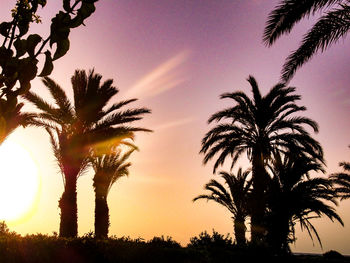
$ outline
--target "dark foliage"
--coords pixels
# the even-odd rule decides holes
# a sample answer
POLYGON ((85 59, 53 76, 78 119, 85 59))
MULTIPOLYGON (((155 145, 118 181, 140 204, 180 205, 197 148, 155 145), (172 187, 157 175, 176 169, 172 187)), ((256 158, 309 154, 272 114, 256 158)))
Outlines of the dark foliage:
POLYGON ((92 233, 86 235, 80 238, 61 238, 56 235, 52 236, 38 234, 22 237, 12 232, 8 232, 5 236, 0 234, 0 262, 13 263, 39 263, 43 262, 58 263, 64 262, 85 263, 126 263, 137 262, 146 263, 151 262, 190 263, 243 262, 295 262, 299 263, 310 262, 350 262, 349 258, 345 257, 335 259, 334 253, 327 253, 323 256, 297 256, 279 257, 269 254, 265 248, 252 246, 238 247, 230 244, 230 238, 225 237, 217 233, 213 233, 209 242, 203 240, 207 240, 208 234, 201 234, 196 240, 201 239, 206 245, 182 247, 175 241, 170 238, 156 237, 147 242, 140 239, 133 240, 129 238, 94 239, 92 233))
POLYGON ((37 14, 38 8, 45 8, 47 0, 18 0, 13 2, 15 6, 11 11, 13 20, 0 22, 0 114, 0 143, 16 128, 21 125, 26 126, 31 117, 26 114, 19 112, 24 104, 18 103, 17 96, 27 93, 31 87, 31 81, 37 76, 46 76, 50 75, 54 67, 54 61, 64 56, 69 51, 69 36, 71 29, 84 25, 84 21, 95 11, 95 3, 99 0, 62 0, 62 7, 51 20, 49 35, 45 37, 32 32, 31 27, 33 23, 41 23, 41 19, 37 14), (39 58, 45 60, 43 68, 39 71, 38 66, 39 58))

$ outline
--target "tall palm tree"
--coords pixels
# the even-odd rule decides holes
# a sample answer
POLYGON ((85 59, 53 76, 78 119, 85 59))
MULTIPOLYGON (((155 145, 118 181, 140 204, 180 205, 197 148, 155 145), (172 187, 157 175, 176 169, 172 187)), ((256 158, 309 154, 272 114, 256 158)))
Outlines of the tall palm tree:
POLYGON ((323 11, 323 14, 313 26, 304 36, 301 44, 298 49, 292 52, 286 60, 282 70, 282 79, 286 81, 290 80, 298 68, 308 61, 311 57, 319 51, 323 51, 346 35, 350 29, 350 6, 349 1, 345 0, 282 0, 274 9, 270 14, 264 32, 263 39, 266 44, 270 46, 283 34, 288 34, 292 29, 301 19, 313 15, 319 11, 323 11))
POLYGON ((91 159, 91 163, 94 169, 95 173, 93 180, 93 184, 95 192, 95 236, 98 238, 108 238, 109 218, 109 210, 107 200, 108 194, 111 188, 116 181, 120 178, 124 176, 128 176, 129 172, 130 162, 126 162, 129 157, 134 150, 136 150, 136 147, 133 147, 124 154, 120 148, 112 147, 109 153, 101 155, 92 155, 91 159))
POLYGON ((331 202, 337 204, 332 180, 328 178, 316 177, 311 178, 310 172, 320 172, 324 173, 323 164, 316 159, 304 155, 294 151, 295 152, 288 152, 283 156, 278 152, 275 153, 271 169, 273 176, 269 185, 267 193, 268 199, 267 203, 268 205, 267 222, 268 228, 267 241, 274 251, 278 253, 286 253, 290 252, 289 243, 294 242, 295 229, 295 225, 298 221, 303 228, 307 230, 311 238, 314 233, 322 247, 322 243, 316 229, 312 224, 310 220, 317 217, 326 216, 332 220, 336 220, 343 225, 342 220, 332 207, 324 202, 331 202))
POLYGON ((200 195, 193 199, 193 201, 201 199, 212 200, 225 207, 231 212, 234 223, 234 232, 236 241, 238 245, 243 245, 247 242, 245 237, 246 229, 245 222, 249 213, 248 208, 248 203, 251 185, 251 181, 247 180, 250 173, 249 170, 243 172, 240 167, 236 175, 231 173, 224 172, 220 172, 220 174, 225 181, 228 189, 220 183, 213 179, 205 185, 204 189, 210 191, 210 194, 206 194, 200 195))
POLYGON ((107 80, 101 83, 102 76, 91 71, 87 74, 84 70, 76 70, 71 80, 74 96, 73 106, 65 92, 55 81, 47 77, 43 78, 43 82, 55 101, 55 105, 52 105, 33 92, 29 92, 23 96, 28 101, 34 104, 40 111, 36 116, 35 124, 45 128, 49 133, 55 156, 61 169, 64 183, 64 191, 58 205, 61 209, 60 236, 65 237, 73 237, 77 236, 77 196, 76 187, 77 179, 86 166, 90 151, 92 147, 103 152, 105 146, 111 144, 117 145, 123 142, 126 138, 133 139, 135 132, 143 131, 147 132, 151 130, 135 127, 130 127, 129 124, 142 118, 144 114, 150 113, 150 109, 142 108, 121 110, 122 107, 136 100, 137 99, 131 99, 115 103, 107 107, 107 103, 118 93, 118 89, 113 86, 113 80, 107 80))
POLYGON ((222 94, 221 99, 229 98, 233 100, 234 106, 223 110, 216 113, 211 116, 208 123, 217 122, 224 120, 228 120, 228 122, 220 123, 209 131, 202 140, 202 147, 200 152, 205 154, 204 165, 215 156, 218 155, 217 159, 214 165, 214 173, 218 166, 224 163, 227 157, 232 157, 232 168, 239 157, 246 153, 248 158, 252 164, 253 196, 254 201, 252 204, 252 242, 260 242, 264 235, 264 231, 263 220, 265 212, 265 208, 264 193, 269 179, 265 167, 274 149, 285 149, 294 148, 298 150, 323 161, 323 153, 320 144, 315 140, 311 136, 304 126, 311 127, 315 132, 319 132, 317 122, 305 117, 293 116, 293 114, 306 110, 306 108, 294 104, 302 97, 294 94, 295 88, 291 87, 287 87, 283 84, 277 84, 264 96, 261 95, 257 82, 252 76, 249 76, 248 81, 252 87, 253 99, 251 99, 244 93, 240 91, 222 94))

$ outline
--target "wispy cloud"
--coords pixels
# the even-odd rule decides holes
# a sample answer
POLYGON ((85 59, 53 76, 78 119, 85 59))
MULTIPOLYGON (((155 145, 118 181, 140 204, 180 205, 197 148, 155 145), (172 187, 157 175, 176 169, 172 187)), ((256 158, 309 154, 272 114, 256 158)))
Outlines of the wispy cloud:
POLYGON ((160 65, 150 72, 144 76, 132 86, 129 90, 126 95, 128 97, 140 97, 144 98, 149 97, 153 97, 168 90, 178 86, 183 83, 187 79, 182 70, 181 66, 189 59, 190 53, 187 49, 177 54, 160 65))
POLYGON ((189 118, 185 118, 172 121, 168 122, 165 123, 155 127, 154 130, 157 130, 171 128, 178 126, 184 125, 194 121, 194 118, 192 117, 187 117, 189 118))

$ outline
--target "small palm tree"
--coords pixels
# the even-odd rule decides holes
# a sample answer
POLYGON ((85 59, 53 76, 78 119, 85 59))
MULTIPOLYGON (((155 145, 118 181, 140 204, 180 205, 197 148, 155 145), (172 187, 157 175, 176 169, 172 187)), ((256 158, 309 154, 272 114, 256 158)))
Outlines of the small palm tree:
POLYGON ((126 162, 129 157, 137 148, 134 146, 124 154, 120 148, 112 147, 109 153, 101 155, 92 155, 90 161, 94 169, 95 173, 93 180, 93 184, 95 192, 95 236, 98 238, 108 238, 109 218, 109 210, 107 200, 108 194, 111 188, 116 181, 120 178, 124 176, 128 176, 129 172, 130 162, 126 162))
POLYGON ((304 18, 314 14, 321 10, 325 13, 320 17, 314 26, 305 35, 299 48, 290 54, 285 63, 282 70, 282 79, 286 81, 290 80, 295 73, 297 69, 307 62, 311 57, 319 51, 323 51, 346 35, 350 29, 350 5, 348 0, 310 0, 306 1, 294 0, 282 0, 274 9, 270 14, 264 31, 263 40, 268 45, 272 45, 282 34, 288 34, 297 23, 304 18))
POLYGON ((249 213, 248 210, 248 203, 250 191, 251 186, 252 182, 247 180, 250 173, 249 169, 243 173, 240 167, 236 175, 230 173, 224 172, 220 172, 220 174, 225 181, 227 188, 217 181, 213 179, 205 185, 204 189, 210 191, 210 194, 206 194, 200 195, 193 199, 193 201, 201 199, 212 200, 223 206, 227 208, 233 216, 232 217, 234 224, 234 232, 237 244, 240 245, 244 245, 246 242, 245 234, 246 230, 245 221, 249 213))
POLYGON ((293 94, 296 88, 291 87, 287 87, 283 84, 277 84, 264 96, 262 96, 256 81, 252 76, 249 76, 248 81, 252 87, 253 99, 251 99, 244 93, 240 91, 222 94, 220 98, 233 100, 234 104, 233 106, 213 114, 207 123, 218 122, 228 119, 228 122, 220 123, 209 131, 202 140, 202 146, 201 153, 205 153, 204 165, 215 156, 218 155, 213 171, 215 174, 216 169, 225 162, 227 157, 232 157, 232 167, 240 157, 245 153, 252 164, 253 195, 251 222, 252 220, 252 241, 257 242, 262 241, 264 234, 263 220, 266 206, 264 198, 269 177, 266 171, 266 166, 272 155, 274 149, 286 150, 292 148, 323 161, 323 152, 319 143, 311 137, 310 133, 304 127, 311 127, 315 132, 319 132, 317 122, 305 117, 293 116, 293 114, 305 111, 305 107, 296 105, 296 101, 300 100, 301 96, 293 94))
POLYGON ((296 152, 287 152, 283 157, 280 153, 276 152, 271 169, 273 175, 267 192, 268 200, 268 207, 267 220, 268 229, 267 240, 270 246, 278 253, 286 253, 290 252, 289 243, 294 242, 295 229, 294 228, 298 221, 301 225, 302 229, 305 228, 312 239, 314 233, 322 247, 322 243, 316 229, 311 222, 310 219, 326 216, 333 221, 336 220, 343 225, 342 220, 336 212, 334 208, 326 204, 326 202, 331 202, 337 205, 335 192, 333 188, 333 183, 331 179, 318 177, 310 178, 310 172, 324 172, 323 165, 317 160, 296 152))
POLYGON ((31 91, 25 94, 24 98, 35 105, 40 111, 35 118, 34 124, 45 128, 49 134, 55 155, 62 172, 64 184, 64 191, 58 205, 61 209, 60 236, 65 237, 73 237, 77 236, 77 198, 76 186, 78 177, 87 165, 89 154, 92 148, 97 149, 102 152, 105 151, 106 146, 111 144, 118 145, 128 138, 133 140, 135 132, 143 131, 148 132, 151 130, 135 127, 130 127, 129 124, 142 118, 144 114, 150 113, 150 109, 142 108, 122 110, 120 109, 137 99, 131 99, 115 103, 108 107, 107 104, 118 92, 117 88, 113 86, 113 80, 108 80, 101 83, 102 76, 91 71, 88 75, 84 70, 76 70, 71 80, 74 94, 74 104, 72 105, 65 92, 55 81, 47 77, 43 78, 43 83, 48 89, 54 99, 56 105, 52 105, 31 91))

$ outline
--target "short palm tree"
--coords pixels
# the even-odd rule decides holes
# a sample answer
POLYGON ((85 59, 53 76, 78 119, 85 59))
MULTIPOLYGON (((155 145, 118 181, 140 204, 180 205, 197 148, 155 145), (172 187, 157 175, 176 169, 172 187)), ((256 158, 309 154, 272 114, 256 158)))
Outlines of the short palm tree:
POLYGON ((312 138, 310 134, 304 127, 311 127, 316 133, 318 130, 317 122, 305 117, 294 116, 292 115, 306 110, 306 108, 295 104, 301 97, 294 94, 295 88, 291 87, 287 87, 283 84, 277 84, 264 96, 262 96, 256 81, 252 76, 249 76, 248 81, 252 87, 253 99, 251 99, 244 93, 240 91, 229 93, 225 93, 221 95, 222 99, 232 99, 234 103, 233 107, 227 108, 212 115, 207 123, 218 122, 225 120, 229 121, 220 123, 209 131, 202 140, 202 147, 200 152, 205 154, 204 165, 215 156, 218 155, 217 159, 214 165, 214 173, 218 166, 223 165, 227 157, 232 157, 232 167, 236 163, 237 159, 245 153, 252 164, 252 170, 253 190, 252 194, 254 201, 251 208, 252 212, 251 218, 252 222, 252 242, 260 242, 264 235, 264 231, 263 220, 265 212, 265 206, 264 196, 269 179, 266 170, 266 165, 271 156, 274 149, 279 149, 283 150, 292 148, 319 159, 323 162, 323 153, 320 144, 312 138))
POLYGON ((47 77, 43 78, 43 82, 51 94, 56 104, 52 105, 33 92, 29 92, 23 96, 28 101, 34 104, 40 111, 36 116, 34 124, 46 128, 50 136, 55 156, 61 169, 64 183, 64 191, 58 205, 61 209, 60 236, 65 237, 73 237, 77 236, 77 194, 76 189, 77 179, 86 166, 88 157, 92 147, 103 152, 106 145, 112 144, 117 145, 127 138, 132 139, 135 132, 144 131, 151 131, 147 129, 129 126, 130 123, 141 119, 144 114, 150 113, 150 110, 143 108, 121 110, 122 107, 136 100, 136 98, 115 103, 108 107, 107 104, 118 92, 117 88, 113 86, 113 80, 108 80, 101 83, 102 76, 91 71, 88 75, 84 70, 76 70, 71 80, 74 94, 74 105, 70 102, 64 90, 53 80, 47 77))
POLYGON ((296 70, 309 60, 310 58, 320 50, 323 51, 346 35, 350 29, 350 5, 348 0, 310 0, 306 1, 296 0, 282 0, 274 9, 270 14, 266 25, 263 37, 264 42, 268 45, 272 45, 281 35, 289 33, 295 25, 303 18, 313 15, 319 11, 324 11, 324 14, 320 17, 316 23, 307 33, 303 38, 302 42, 298 49, 291 53, 284 64, 282 71, 282 79, 287 82, 295 74, 296 70))
POLYGON ((213 179, 205 185, 204 189, 210 191, 210 194, 206 194, 200 195, 193 199, 193 201, 201 199, 212 200, 225 207, 229 210, 232 215, 232 218, 234 222, 234 232, 236 241, 238 245, 243 245, 247 242, 245 236, 246 230, 245 221, 249 214, 248 207, 248 203, 251 185, 251 183, 248 179, 250 172, 249 170, 243 172, 240 167, 236 175, 231 173, 224 172, 220 172, 220 174, 225 181, 227 188, 217 181, 213 179))
POLYGON ((123 154, 120 148, 112 147, 109 153, 106 153, 102 155, 92 155, 90 161, 94 169, 95 173, 93 180, 93 184, 95 192, 95 236, 98 238, 108 238, 108 229, 110 224, 109 219, 109 210, 107 200, 108 194, 111 188, 116 181, 120 178, 124 176, 128 176, 129 172, 129 167, 132 165, 127 160, 133 151, 137 148, 133 147, 123 154))
POLYGON ((326 216, 333 221, 336 220, 342 224, 344 224, 334 208, 325 203, 332 202, 337 205, 336 196, 333 186, 332 180, 328 178, 316 177, 311 178, 310 172, 320 172, 324 173, 323 164, 316 159, 304 155, 297 152, 288 152, 283 156, 278 152, 276 152, 271 169, 273 175, 267 191, 268 206, 267 221, 268 229, 267 240, 269 245, 278 253, 286 253, 290 252, 289 243, 296 241, 294 237, 295 232, 294 227, 297 222, 301 223, 301 227, 307 230, 311 238, 314 233, 321 245, 321 241, 317 231, 310 221, 311 219, 326 216))

